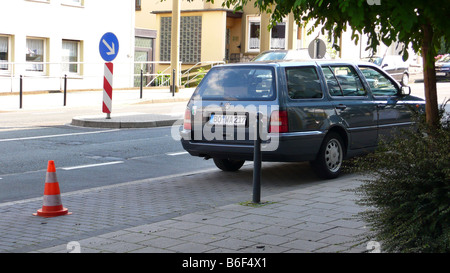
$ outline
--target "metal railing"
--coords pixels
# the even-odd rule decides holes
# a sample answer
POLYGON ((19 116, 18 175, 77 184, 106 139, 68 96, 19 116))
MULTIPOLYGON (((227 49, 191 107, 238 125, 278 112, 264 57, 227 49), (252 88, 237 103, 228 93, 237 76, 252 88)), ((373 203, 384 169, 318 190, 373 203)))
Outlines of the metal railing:
MULTIPOLYGON (((20 90, 32 91, 55 90, 63 90, 65 83, 67 86, 67 80, 72 81, 68 88, 73 90, 80 89, 97 89, 102 88, 104 73, 104 62, 4 62, 0 62, 0 93, 19 91, 19 82, 20 78, 29 84, 22 85, 20 90), (72 67, 74 72, 67 71, 67 68, 72 67)), ((114 62, 114 84, 120 88, 136 88, 143 84, 143 87, 160 86, 169 86, 171 77, 170 62, 143 61, 137 62, 114 62), (156 72, 158 65, 164 70, 156 72)), ((224 64, 224 61, 207 61, 196 63, 183 72, 178 75, 178 79, 185 78, 190 81, 199 77, 198 73, 193 73, 194 69, 207 65, 213 66, 219 64, 224 64)), ((184 64, 180 62, 180 66, 184 64)))
MULTIPOLYGON (((225 64, 225 62, 223 61, 207 61, 203 62, 199 62, 194 65, 190 68, 185 71, 185 72, 181 74, 181 78, 186 77, 187 77, 186 83, 189 83, 191 79, 190 78, 190 72, 194 69, 198 67, 205 67, 201 65, 207 64, 206 65, 211 65, 211 69, 216 63, 216 65, 225 64)), ((193 79, 198 77, 199 76, 198 73, 196 73, 193 79)), ((206 73, 200 73, 204 75, 206 73)))

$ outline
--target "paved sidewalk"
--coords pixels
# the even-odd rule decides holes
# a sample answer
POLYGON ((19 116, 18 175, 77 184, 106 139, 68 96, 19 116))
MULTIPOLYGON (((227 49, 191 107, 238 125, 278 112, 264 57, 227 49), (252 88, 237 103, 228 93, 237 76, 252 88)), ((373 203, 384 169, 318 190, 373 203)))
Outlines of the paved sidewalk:
POLYGON ((78 245, 82 253, 112 252, 117 253, 295 253, 316 252, 320 253, 351 252, 365 252, 367 242, 357 246, 358 236, 363 236, 367 230, 364 224, 353 216, 364 209, 355 204, 356 197, 351 190, 359 185, 358 176, 348 174, 334 180, 317 180, 306 164, 263 163, 261 206, 247 205, 251 201, 253 164, 249 163, 236 173, 228 173, 212 169, 200 172, 132 182, 62 194, 63 205, 73 214, 51 218, 44 218, 32 215, 42 204, 42 198, 0 204, 0 252, 15 252, 66 253, 72 244, 78 245))

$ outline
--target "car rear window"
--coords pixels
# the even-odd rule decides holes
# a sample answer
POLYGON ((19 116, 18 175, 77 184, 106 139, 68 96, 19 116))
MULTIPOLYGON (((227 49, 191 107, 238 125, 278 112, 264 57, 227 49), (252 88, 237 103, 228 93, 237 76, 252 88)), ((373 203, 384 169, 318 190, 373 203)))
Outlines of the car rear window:
POLYGON ((196 91, 196 96, 200 96, 201 99, 206 100, 274 100, 276 95, 275 92, 275 78, 274 69, 269 67, 252 67, 243 66, 241 67, 216 67, 208 72, 196 91))

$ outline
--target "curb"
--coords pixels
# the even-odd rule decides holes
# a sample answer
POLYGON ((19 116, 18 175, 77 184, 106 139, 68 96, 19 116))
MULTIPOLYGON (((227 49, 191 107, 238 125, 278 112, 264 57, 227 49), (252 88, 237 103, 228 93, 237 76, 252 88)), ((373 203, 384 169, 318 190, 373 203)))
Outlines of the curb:
POLYGON ((172 119, 162 120, 140 121, 115 121, 111 119, 109 120, 90 119, 77 118, 73 118, 71 125, 75 126, 95 128, 123 129, 140 128, 150 128, 157 127, 172 126, 176 122, 182 122, 184 119, 172 119))

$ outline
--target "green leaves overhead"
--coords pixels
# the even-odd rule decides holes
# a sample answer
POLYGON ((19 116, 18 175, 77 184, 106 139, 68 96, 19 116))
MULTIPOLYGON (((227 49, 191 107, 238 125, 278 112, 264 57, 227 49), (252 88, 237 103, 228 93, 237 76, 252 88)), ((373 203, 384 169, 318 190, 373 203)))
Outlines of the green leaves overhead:
MULTIPOLYGON (((256 0, 252 1, 246 0, 225 0, 224 5, 239 10, 251 3, 262 12, 272 12, 272 26, 292 12, 298 24, 303 24, 312 20, 316 22, 314 27, 323 27, 323 31, 327 31, 330 37, 339 38, 348 25, 353 30, 352 38, 356 43, 362 33, 367 34, 369 38, 369 48, 375 49, 382 42, 388 45, 395 41, 402 42, 407 45, 411 44, 415 51, 420 51, 423 39, 421 33, 422 26, 428 24, 432 25, 435 38, 433 44, 435 48, 439 48, 439 38, 444 37, 450 41, 450 21, 448 17, 450 13, 450 1, 432 0, 398 0, 394 1, 380 0, 377 6, 378 1, 366 0, 256 0)), ((402 53, 407 57, 405 46, 402 53)), ((437 51, 433 49, 432 54, 437 51)))

